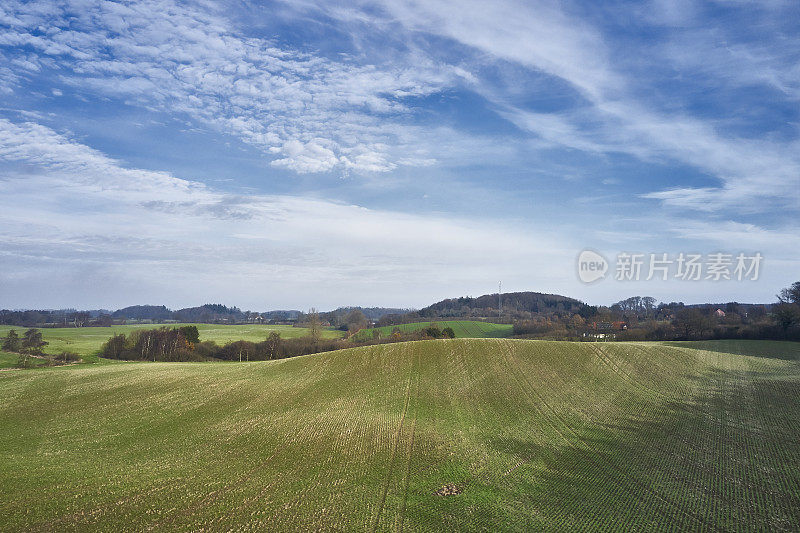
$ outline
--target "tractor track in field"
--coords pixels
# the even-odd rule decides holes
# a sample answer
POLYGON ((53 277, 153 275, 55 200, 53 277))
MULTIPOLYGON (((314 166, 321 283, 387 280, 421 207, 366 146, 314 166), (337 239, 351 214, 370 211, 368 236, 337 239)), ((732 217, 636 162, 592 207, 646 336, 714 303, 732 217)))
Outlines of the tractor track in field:
POLYGON ((392 478, 394 467, 396 461, 398 448, 400 443, 403 428, 411 398, 411 385, 413 380, 414 370, 413 358, 412 363, 407 382, 404 408, 398 426, 393 445, 389 467, 381 498, 371 531, 376 532, 380 523, 380 519, 384 508, 392 478))
MULTIPOLYGON (((398 531, 402 531, 405 520, 405 516, 411 475, 411 467, 416 435, 417 413, 418 406, 415 403, 414 413, 411 431, 411 436, 409 448, 409 455, 407 465, 404 485, 402 506, 398 517, 399 523, 398 531)), ((415 392, 414 396, 416 399, 419 395, 419 379, 417 379, 415 383, 415 392)), ((417 353, 416 358, 418 368, 420 363, 420 357, 417 353)))

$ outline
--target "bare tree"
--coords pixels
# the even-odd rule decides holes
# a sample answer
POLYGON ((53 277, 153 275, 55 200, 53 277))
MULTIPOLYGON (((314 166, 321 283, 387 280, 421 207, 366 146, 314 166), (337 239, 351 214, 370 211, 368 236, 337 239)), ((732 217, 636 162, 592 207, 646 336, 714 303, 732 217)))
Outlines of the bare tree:
POLYGON ((321 320, 318 311, 314 308, 310 308, 308 315, 308 321, 309 335, 313 342, 317 342, 321 339, 322 329, 321 320))
POLYGON ((354 309, 349 313, 345 319, 345 323, 347 324, 348 330, 351 335, 362 329, 368 326, 368 321, 366 317, 362 311, 358 309, 354 309))
POLYGON ((790 287, 782 289, 778 295, 778 298, 781 303, 791 303, 795 304, 800 305, 800 281, 793 283, 790 287))
POLYGON ((280 351, 281 341, 280 333, 276 331, 271 331, 268 336, 266 342, 266 346, 267 352, 269 359, 277 359, 279 355, 280 351))

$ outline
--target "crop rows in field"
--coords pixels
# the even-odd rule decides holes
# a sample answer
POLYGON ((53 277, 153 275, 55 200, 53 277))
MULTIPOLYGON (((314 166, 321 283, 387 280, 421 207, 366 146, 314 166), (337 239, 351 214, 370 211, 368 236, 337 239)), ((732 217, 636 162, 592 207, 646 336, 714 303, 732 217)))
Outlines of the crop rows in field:
POLYGON ((132 364, 0 374, 0 426, 11 429, 0 435, 0 529, 185 529, 290 530, 329 529, 396 531, 467 530, 630 530, 661 531, 794 530, 800 517, 800 369, 790 355, 797 345, 780 343, 690 347, 640 343, 574 343, 496 339, 457 339, 371 346, 275 362, 212 364, 132 364), (724 349, 788 357, 756 357, 719 351, 724 349))

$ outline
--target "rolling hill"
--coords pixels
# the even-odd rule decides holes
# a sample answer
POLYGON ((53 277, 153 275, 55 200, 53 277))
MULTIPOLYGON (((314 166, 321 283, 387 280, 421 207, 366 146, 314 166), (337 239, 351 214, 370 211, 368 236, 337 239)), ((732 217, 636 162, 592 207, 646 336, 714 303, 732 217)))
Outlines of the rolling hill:
POLYGON ((498 339, 456 339, 370 346, 278 361, 253 363, 131 363, 0 372, 0 530, 308 530, 325 529, 387 531, 565 530, 793 530, 800 521, 800 345, 794 343, 738 342, 681 345, 553 342, 498 339))

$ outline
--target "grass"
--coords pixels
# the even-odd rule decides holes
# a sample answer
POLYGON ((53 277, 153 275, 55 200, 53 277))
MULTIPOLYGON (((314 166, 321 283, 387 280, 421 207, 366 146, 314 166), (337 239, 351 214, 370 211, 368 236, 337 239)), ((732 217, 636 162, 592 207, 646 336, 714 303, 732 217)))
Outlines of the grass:
POLYGON ((12 353, 0 351, 0 369, 10 368, 14 368, 17 363, 19 355, 15 353, 12 353))
MULTIPOLYGON (((479 321, 457 320, 453 321, 435 321, 440 329, 451 327, 455 334, 456 338, 498 338, 511 336, 513 331, 513 326, 510 324, 497 324, 479 321)), ((431 323, 431 321, 405 324, 396 326, 389 326, 360 330, 356 335, 356 339, 366 339, 372 337, 373 331, 378 330, 383 337, 389 336, 396 327, 405 332, 410 332, 429 327, 431 323)))
POLYGON ((577 343, 498 339, 457 339, 370 346, 271 362, 245 363, 135 363, 0 373, 0 531, 83 530, 217 530, 540 531, 603 530, 794 531, 800 519, 800 344, 751 342, 670 346, 656 343, 577 343), (443 497, 434 492, 452 482, 462 494, 443 497))
POLYGON ((18 359, 18 354, 0 351, 0 369, 8 368, 12 368, 15 366, 18 359))
MULTIPOLYGON (((0 369, 7 369, 16 368, 20 355, 16 353, 13 353, 0 351, 0 369)), ((49 361, 35 357, 29 357, 28 364, 32 367, 37 367, 46 365, 49 361)))
MULTIPOLYGON (((115 334, 123 333, 127 334, 138 329, 149 329, 161 326, 150 324, 106 327, 64 328, 41 328, 44 340, 49 343, 44 350, 47 354, 58 354, 64 351, 70 351, 78 354, 87 362, 98 362, 97 353, 105 341, 115 334)), ((295 338, 307 335, 309 329, 283 325, 235 325, 191 324, 198 327, 201 341, 212 340, 221 345, 231 341, 244 340, 257 342, 265 340, 270 331, 278 331, 283 338, 295 338)), ((5 337, 9 330, 15 329, 21 337, 26 327, 0 326, 0 337, 5 337)), ((334 338, 342 336, 342 332, 331 330, 323 330, 323 337, 334 338)), ((168 324, 167 327, 179 327, 188 324, 168 324)))

